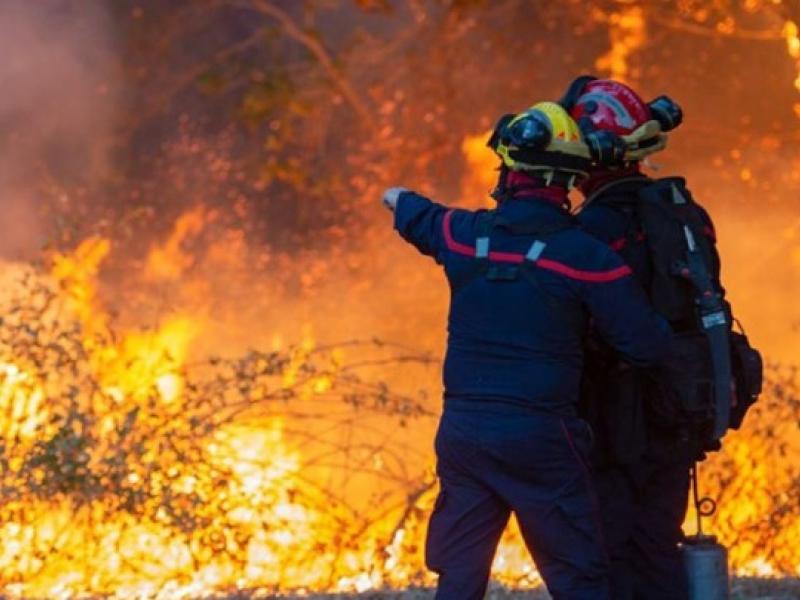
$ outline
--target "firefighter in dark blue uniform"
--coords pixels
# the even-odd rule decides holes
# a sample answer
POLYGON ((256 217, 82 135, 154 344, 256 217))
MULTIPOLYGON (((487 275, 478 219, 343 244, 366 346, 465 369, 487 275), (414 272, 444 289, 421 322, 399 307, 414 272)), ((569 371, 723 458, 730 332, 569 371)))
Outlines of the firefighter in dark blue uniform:
MULTIPOLYGON (((686 574, 679 548, 687 508, 691 466, 702 450, 685 430, 676 429, 658 414, 659 397, 651 381, 661 375, 632 368, 596 344, 587 363, 585 416, 595 430, 594 472, 605 528, 606 541, 611 561, 612 597, 616 600, 680 600, 688 597, 686 574)), ((576 80, 561 102, 579 122, 589 144, 605 145, 616 166, 596 166, 580 187, 587 199, 577 215, 583 229, 619 253, 646 290, 651 290, 653 263, 652 249, 646 242, 639 211, 639 191, 655 182, 640 172, 640 160, 666 146, 666 133, 681 122, 681 110, 665 96, 646 104, 632 89, 615 81, 599 80, 587 76, 576 80)), ((690 196, 682 179, 663 180, 670 193, 690 196)), ((700 206, 705 234, 713 250, 713 225, 700 206)), ((676 332, 697 328, 695 319, 669 323, 676 332)), ((719 274, 719 258, 714 250, 710 271, 719 274)))
POLYGON ((402 237, 443 266, 451 289, 447 352, 444 364, 444 409, 435 442, 440 490, 429 525, 426 552, 427 566, 439 574, 438 600, 478 600, 484 597, 495 549, 512 511, 516 514, 524 539, 552 596, 557 600, 601 600, 609 598, 608 559, 603 545, 599 513, 587 462, 592 437, 586 422, 576 416, 583 361, 583 344, 590 320, 606 341, 633 364, 645 366, 667 353, 672 334, 665 322, 653 312, 628 268, 610 248, 580 230, 567 210, 567 190, 587 173, 589 154, 574 123, 556 103, 541 103, 523 113, 503 119, 490 142, 502 158, 496 211, 451 209, 399 187, 387 190, 383 201, 395 211, 395 226, 402 237))

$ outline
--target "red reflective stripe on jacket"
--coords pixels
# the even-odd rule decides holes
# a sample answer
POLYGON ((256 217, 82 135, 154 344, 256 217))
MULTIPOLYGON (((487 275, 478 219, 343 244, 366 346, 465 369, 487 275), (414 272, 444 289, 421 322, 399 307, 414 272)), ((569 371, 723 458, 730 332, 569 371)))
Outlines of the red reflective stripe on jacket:
MULTIPOLYGON (((452 215, 454 211, 450 210, 445 215, 443 221, 443 232, 446 246, 450 250, 463 255, 474 257, 476 252, 474 247, 458 242, 452 237, 451 223, 452 215)), ((525 255, 516 253, 492 251, 490 249, 489 256, 489 260, 500 262, 521 263, 525 260, 525 255)))
POLYGON ((626 265, 621 266, 612 270, 595 272, 575 269, 559 262, 547 259, 540 259, 535 262, 538 267, 556 272, 576 280, 601 283, 614 281, 632 274, 632 270, 626 265))
POLYGON ((443 221, 443 232, 446 245, 449 250, 468 256, 475 256, 475 248, 458 242, 453 238, 451 230, 451 222, 453 210, 446 211, 443 221))
MULTIPOLYGON (((601 283, 613 281, 632 274, 631 270, 626 264, 611 270, 595 272, 576 269, 554 260, 540 258, 533 262, 538 267, 555 272, 570 278, 582 281, 601 283)), ((451 222, 453 211, 446 211, 442 224, 445 243, 449 250, 466 256, 475 257, 476 252, 474 247, 456 241, 452 235, 451 222)), ((525 261, 525 254, 507 252, 489 251, 489 261, 516 263, 520 264, 525 261)))

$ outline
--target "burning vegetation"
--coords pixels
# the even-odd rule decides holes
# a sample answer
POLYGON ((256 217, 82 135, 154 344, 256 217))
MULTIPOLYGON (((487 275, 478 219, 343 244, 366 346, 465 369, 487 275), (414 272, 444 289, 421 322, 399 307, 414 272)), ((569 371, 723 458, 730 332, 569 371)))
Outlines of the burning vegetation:
POLYGON ((411 577, 420 564, 400 565, 411 545, 403 537, 417 531, 433 479, 422 456, 412 469, 401 438, 380 427, 416 428, 416 421, 433 416, 418 399, 393 392, 386 383, 362 377, 360 372, 388 365, 425 365, 427 358, 376 341, 317 348, 310 339, 297 346, 186 363, 186 350, 195 334, 190 319, 173 318, 156 330, 117 331, 95 307, 92 277, 109 244, 101 239, 88 239, 70 256, 54 256, 52 279, 28 271, 11 280, 12 293, 5 299, 0 334, 0 408, 2 412, 2 536, 4 543, 0 569, 7 593, 28 596, 70 596, 79 591, 114 592, 122 596, 201 594, 215 589, 261 587, 268 589, 347 589, 372 586, 393 573, 411 577), (368 502, 356 506, 347 496, 354 484, 368 502), (352 482, 360 476, 374 483, 352 482))
MULTIPOLYGON (((715 214, 732 305, 769 361, 765 394, 744 423, 700 469, 702 490, 719 502, 709 527, 730 548, 732 568, 740 575, 800 576, 800 376, 796 364, 800 314, 792 298, 800 289, 800 229, 794 197, 800 190, 797 114, 800 6, 789 1, 562 2, 314 2, 224 1, 207 5, 125 0, 99 15, 86 15, 85 3, 49 0, 41 8, 10 2, 2 21, 15 25, 19 51, 34 64, 0 106, 8 131, 0 189, 8 237, 0 248, 0 424, 0 594, 16 597, 69 597, 81 594, 174 598, 245 589, 269 591, 355 591, 431 583, 422 561, 424 526, 435 496, 432 443, 440 403, 438 374, 446 289, 429 283, 435 270, 392 240, 377 206, 378 190, 401 179, 442 200, 484 203, 497 166, 482 142, 496 115, 557 95, 574 74, 590 71, 627 80, 652 95, 666 91, 683 103, 687 118, 662 169, 686 174, 696 196, 715 214), (36 115, 47 112, 56 80, 66 117, 82 124, 91 112, 104 120, 86 136, 36 115), (79 67, 88 55, 104 66, 89 73, 79 67)), ((504 536, 494 567, 494 579, 521 589, 541 584, 514 526, 504 536)))

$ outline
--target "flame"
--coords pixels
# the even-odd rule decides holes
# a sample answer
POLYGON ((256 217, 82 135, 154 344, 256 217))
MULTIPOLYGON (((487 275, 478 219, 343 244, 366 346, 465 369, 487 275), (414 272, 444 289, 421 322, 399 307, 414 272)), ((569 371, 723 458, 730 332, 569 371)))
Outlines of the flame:
POLYGON ((485 144, 492 132, 483 132, 475 135, 467 136, 462 143, 461 148, 467 166, 466 175, 462 183, 462 196, 468 204, 475 202, 475 195, 483 190, 485 200, 484 205, 490 205, 488 193, 494 188, 497 178, 497 171, 500 163, 497 155, 485 144))
MULTIPOLYGON (((283 444, 280 420, 256 429, 232 427, 218 432, 208 446, 211 462, 230 472, 230 479, 214 488, 214 493, 224 504, 226 512, 210 516, 236 529, 239 538, 248 540, 246 544, 221 537, 198 549, 192 546, 204 542, 199 539, 179 540, 172 529, 157 519, 145 521, 121 512, 109 520, 102 506, 88 506, 78 510, 66 502, 40 502, 26 505, 23 519, 5 521, 0 529, 4 544, 0 560, 0 570, 5 581, 20 581, 6 586, 6 592, 16 596, 66 598, 85 590, 114 590, 117 597, 189 597, 237 580, 255 582, 268 586, 280 586, 288 581, 314 583, 315 573, 286 572, 281 569, 281 557, 314 542, 314 515, 291 499, 292 481, 299 468, 297 457, 283 444), (238 551, 229 555, 218 548, 238 551), (265 527, 278 522, 284 527, 265 527), (194 568, 198 558, 202 567, 194 568)), ((187 493, 201 491, 214 483, 188 473, 182 473, 178 485, 187 493)))
MULTIPOLYGON (((0 457, 6 466, 0 485, 14 485, 15 493, 0 503, 0 577, 2 593, 15 597, 65 598, 87 593, 112 594, 116 597, 182 598, 230 588, 364 590, 421 577, 421 559, 407 563, 410 546, 418 554, 422 520, 417 512, 432 502, 431 491, 420 495, 413 512, 401 517, 401 506, 383 513, 383 520, 358 526, 358 540, 342 546, 343 524, 352 517, 345 505, 326 496, 306 480, 312 468, 284 436, 286 424, 282 417, 242 412, 242 401, 258 403, 266 398, 286 403, 291 397, 311 411, 316 398, 327 396, 350 381, 355 386, 345 401, 359 403, 365 384, 342 372, 346 358, 343 349, 332 349, 326 365, 312 366, 317 347, 310 325, 302 328, 301 342, 287 348, 276 335, 274 352, 216 366, 217 358, 189 375, 191 346, 203 332, 204 315, 177 314, 164 318, 158 326, 121 328, 103 308, 97 277, 113 247, 109 239, 88 238, 72 252, 52 254, 50 279, 16 283, 23 296, 6 299, 10 306, 26 301, 29 314, 7 324, 0 339, 0 457), (218 408, 204 406, 212 399, 198 389, 228 377, 240 384, 218 385, 218 408), (63 373, 52 371, 46 350, 54 351, 63 373), (30 331, 36 331, 34 347, 21 345, 30 331), (41 330, 31 330, 24 321, 34 315, 41 330), (48 300, 40 306, 32 298, 39 295, 48 300), (230 369, 249 372, 230 375, 230 369)), ((202 211, 193 211, 178 220, 166 243, 150 252, 152 266, 176 257, 182 269, 192 263, 182 246, 200 230, 202 211)), ((171 279, 181 273, 158 268, 147 271, 145 278, 171 279)), ((374 471, 385 471, 391 457, 370 453, 374 471)), ((382 406, 393 400, 386 389, 378 385, 375 394, 382 406)), ((326 444, 324 436, 307 443, 309 453, 326 444)), ((314 428, 299 432, 304 440, 314 428)))
POLYGON ((22 443, 29 442, 36 436, 39 428, 45 424, 48 416, 46 408, 42 406, 43 390, 32 382, 28 374, 22 371, 15 365, 11 363, 0 363, 0 413, 8 416, 3 420, 2 438, 7 439, 19 439, 22 443))
POLYGON ((111 247, 110 240, 98 237, 90 237, 80 243, 72 254, 53 253, 52 259, 51 275, 62 285, 67 298, 70 309, 74 311, 79 320, 87 330, 87 339, 92 334, 106 330, 107 325, 106 316, 102 310, 98 310, 96 287, 94 283, 101 263, 109 254, 111 247))
MULTIPOLYGON (((785 40, 788 54, 795 62, 798 74, 794 81, 794 87, 800 92, 800 37, 798 34, 798 25, 794 21, 788 20, 783 25, 782 34, 785 40)), ((798 110, 798 105, 796 102, 795 109, 798 110)))
POLYGON ((157 280, 176 280, 189 268, 194 264, 195 256, 184 248, 184 244, 203 230, 211 216, 202 204, 182 214, 177 220, 169 237, 163 244, 153 247, 148 254, 145 267, 145 277, 157 280))
POLYGON ((609 32, 609 38, 611 46, 607 53, 598 58, 595 63, 596 68, 607 74, 609 78, 624 82, 629 82, 636 77, 636 73, 629 65, 630 56, 646 43, 646 23, 643 10, 640 6, 628 5, 608 14, 597 11, 598 20, 608 22, 609 32))

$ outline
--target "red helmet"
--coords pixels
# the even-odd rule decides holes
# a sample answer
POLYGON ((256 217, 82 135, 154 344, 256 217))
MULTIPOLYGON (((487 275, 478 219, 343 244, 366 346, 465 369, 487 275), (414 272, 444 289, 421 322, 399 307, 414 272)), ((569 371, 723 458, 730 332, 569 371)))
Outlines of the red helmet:
POLYGON ((610 165, 640 160, 653 153, 661 150, 666 146, 667 138, 666 133, 679 126, 682 121, 682 111, 679 105, 666 96, 660 96, 648 104, 629 87, 617 81, 597 79, 593 76, 585 75, 575 79, 559 102, 577 122, 596 163, 610 165))
POLYGON ((609 131, 622 136, 630 134, 647 122, 653 119, 649 105, 629 87, 616 81, 596 79, 585 84, 570 111, 571 116, 577 121, 584 117, 589 119, 596 129, 609 131))

